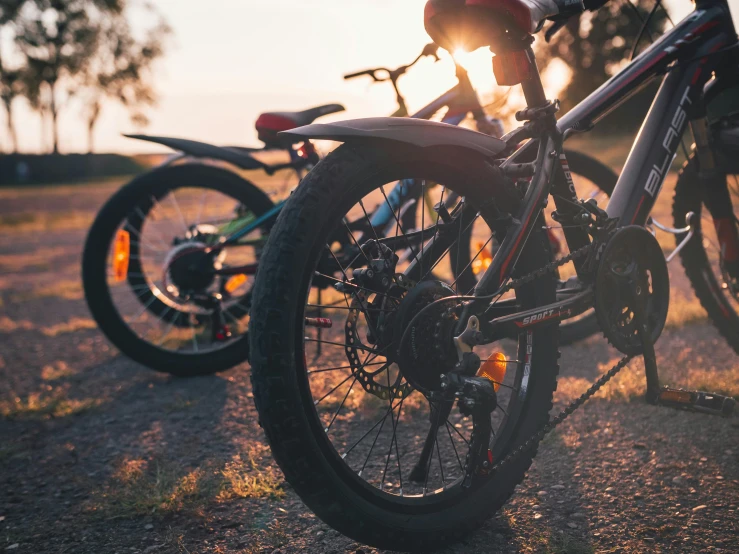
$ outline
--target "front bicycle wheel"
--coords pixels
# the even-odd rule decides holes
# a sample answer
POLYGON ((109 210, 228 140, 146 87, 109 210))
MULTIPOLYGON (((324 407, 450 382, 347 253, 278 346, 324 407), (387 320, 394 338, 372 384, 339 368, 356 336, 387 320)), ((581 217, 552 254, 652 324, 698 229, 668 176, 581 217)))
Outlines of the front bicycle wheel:
MULTIPOLYGON (((715 326, 733 349, 739 354, 739 259, 734 251, 732 260, 727 260, 726 249, 718 235, 718 229, 728 234, 736 233, 739 225, 739 175, 733 172, 722 172, 721 177, 726 188, 721 194, 728 194, 728 201, 721 207, 732 206, 721 218, 712 215, 706 204, 706 195, 708 184, 701 182, 697 158, 693 154, 681 170, 676 185, 673 206, 674 225, 679 228, 685 225, 686 213, 695 212, 698 222, 698 234, 679 252, 683 267, 700 302, 715 326), (718 218, 722 223, 715 225, 718 218), (728 265, 733 262, 734 268, 728 265)), ((685 235, 677 235, 676 244, 681 242, 685 235)))
MULTIPOLYGON (((414 251, 412 262, 442 229, 457 239, 464 227, 480 220, 473 208, 481 182, 471 165, 465 172, 444 164, 443 157, 417 150, 389 153, 373 148, 357 149, 345 144, 317 165, 291 197, 271 233, 254 292, 250 333, 253 390, 257 407, 274 456, 291 485, 311 509, 327 523, 353 539, 381 548, 429 550, 458 539, 478 526, 505 503, 527 471, 535 452, 531 451, 494 474, 465 485, 467 458, 475 422, 448 407, 433 405, 430 392, 438 389, 441 373, 452 368, 457 356, 444 314, 432 309, 411 334, 415 362, 407 361, 402 339, 410 320, 428 303, 458 291, 452 277, 429 278, 450 253, 437 249, 421 270, 391 256, 401 248, 414 251), (436 217, 411 236, 394 209, 395 229, 369 239, 352 257, 344 256, 337 236, 361 237, 346 224, 366 217, 387 200, 387 190, 403 178, 436 185, 437 195, 457 194, 461 206, 451 206, 452 219, 444 224, 436 217), (333 297, 317 302, 317 283, 334 282, 333 297), (366 286, 347 286, 350 276, 362 276, 366 286), (319 340, 315 327, 324 328, 319 340), (323 355, 315 356, 320 343, 323 355), (320 307, 323 318, 314 317, 320 307)), ((492 456, 498 460, 547 422, 558 369, 557 327, 556 323, 477 350, 482 357, 488 354, 504 361, 506 370, 498 382, 498 406, 490 415, 492 456)), ((517 289, 507 300, 524 310, 555 301, 555 275, 547 274, 517 289)), ((516 275, 526 274, 550 262, 549 246, 542 229, 535 229, 515 267, 516 275)))

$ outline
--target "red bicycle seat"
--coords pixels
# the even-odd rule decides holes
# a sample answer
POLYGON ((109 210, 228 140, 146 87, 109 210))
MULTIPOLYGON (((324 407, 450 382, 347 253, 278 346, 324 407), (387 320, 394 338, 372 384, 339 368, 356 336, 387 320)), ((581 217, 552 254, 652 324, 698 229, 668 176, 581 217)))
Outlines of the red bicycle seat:
POLYGON ((343 111, 345 110, 344 106, 337 104, 330 104, 316 107, 301 111, 293 112, 270 112, 262 113, 256 121, 255 125, 259 139, 269 145, 278 144, 277 135, 279 132, 288 130, 310 124, 316 119, 322 116, 343 111))

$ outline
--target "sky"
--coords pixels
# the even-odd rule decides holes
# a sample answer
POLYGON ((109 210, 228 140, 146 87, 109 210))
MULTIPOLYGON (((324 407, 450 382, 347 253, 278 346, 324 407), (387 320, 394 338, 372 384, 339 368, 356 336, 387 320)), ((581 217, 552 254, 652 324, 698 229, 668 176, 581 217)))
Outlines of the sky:
MULTIPOLYGON (((394 94, 389 83, 371 84, 370 78, 344 81, 343 74, 377 66, 393 67, 412 61, 429 40, 423 28, 423 0, 151 0, 174 29, 165 56, 156 66, 155 83, 160 99, 157 107, 149 112, 150 125, 142 131, 148 134, 183 137, 219 144, 259 146, 253 122, 262 111, 300 110, 320 104, 338 102, 346 105, 347 111, 330 117, 334 119, 388 115, 395 110, 394 94)), ((439 64, 426 58, 399 81, 412 112, 455 84, 453 64, 447 55, 439 64)), ((162 150, 121 136, 135 130, 124 111, 110 104, 104 110, 95 135, 96 151, 130 153, 162 150)), ((86 151, 87 139, 80 107, 71 101, 60 118, 61 152, 86 151)), ((16 113, 21 150, 39 151, 40 119, 19 102, 16 113)), ((483 97, 495 87, 490 64, 490 53, 482 49, 467 59, 473 81, 483 97)), ((693 6, 689 0, 667 0, 673 19, 683 17, 693 6)), ((132 12, 133 27, 143 29, 148 23, 141 11, 132 12)), ((739 0, 729 0, 736 20, 739 15, 739 0)), ((552 70, 554 77, 544 81, 556 89, 558 71, 552 70)), ((0 136, 0 145, 7 146, 6 136, 0 136)))

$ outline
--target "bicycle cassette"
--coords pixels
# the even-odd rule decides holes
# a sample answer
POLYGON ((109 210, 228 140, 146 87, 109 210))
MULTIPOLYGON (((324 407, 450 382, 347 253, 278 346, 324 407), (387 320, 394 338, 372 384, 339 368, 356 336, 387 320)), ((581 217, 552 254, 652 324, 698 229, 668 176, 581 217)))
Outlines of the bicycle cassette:
POLYGON ((669 304, 669 277, 665 258, 655 237, 641 226, 628 226, 618 229, 608 240, 600 256, 594 285, 595 301, 595 311, 600 327, 611 344, 626 355, 638 355, 642 353, 642 342, 634 311, 641 308, 645 327, 652 344, 657 341, 665 325, 669 304))

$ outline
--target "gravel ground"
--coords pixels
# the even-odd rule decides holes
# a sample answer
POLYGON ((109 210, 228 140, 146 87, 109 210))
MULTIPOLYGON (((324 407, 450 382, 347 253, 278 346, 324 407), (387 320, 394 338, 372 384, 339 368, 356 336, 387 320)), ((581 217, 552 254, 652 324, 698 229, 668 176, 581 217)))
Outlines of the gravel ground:
MULTIPOLYGON (((11 552, 224 552, 375 552, 334 532, 309 512, 285 483, 269 455, 251 399, 247 365, 217 376, 185 380, 156 374, 118 355, 95 327, 83 302, 78 267, 86 228, 97 209, 119 183, 101 185, 24 191, 0 190, 0 506, 0 550, 11 552)), ((641 365, 637 362, 543 442, 533 467, 511 502, 479 531, 449 552, 739 552, 739 418, 722 419, 647 406, 642 399, 641 365)), ((696 307, 679 267, 672 270, 674 303, 669 326, 657 348, 662 377, 675 386, 703 386, 739 396, 739 361, 696 307)), ((563 348, 557 407, 576 397, 619 356, 595 337, 578 346, 563 348)))

